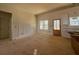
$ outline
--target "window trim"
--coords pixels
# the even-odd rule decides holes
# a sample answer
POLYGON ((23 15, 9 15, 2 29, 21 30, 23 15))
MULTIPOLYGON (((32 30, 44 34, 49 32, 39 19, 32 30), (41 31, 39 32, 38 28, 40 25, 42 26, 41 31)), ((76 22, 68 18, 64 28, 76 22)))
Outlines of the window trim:
POLYGON ((40 20, 39 23, 39 29, 42 30, 48 30, 49 29, 49 25, 48 26, 45 26, 45 22, 44 21, 47 21, 48 23, 49 24, 49 21, 47 20, 40 20), (40 22, 43 21, 43 25, 43 29, 40 29, 40 22), (47 27, 47 29, 44 28, 47 27))
MULTIPOLYGON (((77 26, 75 27, 79 26, 79 25, 71 25, 70 21, 71 19, 70 18, 73 18, 71 17, 69 17, 69 27, 70 26, 77 26)), ((76 17, 78 17, 77 15, 76 17)))

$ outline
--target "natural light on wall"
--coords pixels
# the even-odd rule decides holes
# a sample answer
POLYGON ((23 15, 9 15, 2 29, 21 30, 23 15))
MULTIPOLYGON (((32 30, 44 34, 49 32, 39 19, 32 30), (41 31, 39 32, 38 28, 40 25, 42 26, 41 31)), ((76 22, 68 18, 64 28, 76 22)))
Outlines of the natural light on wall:
POLYGON ((70 17, 70 26, 79 26, 79 17, 70 17))
POLYGON ((40 20, 40 30, 48 30, 48 20, 40 20))

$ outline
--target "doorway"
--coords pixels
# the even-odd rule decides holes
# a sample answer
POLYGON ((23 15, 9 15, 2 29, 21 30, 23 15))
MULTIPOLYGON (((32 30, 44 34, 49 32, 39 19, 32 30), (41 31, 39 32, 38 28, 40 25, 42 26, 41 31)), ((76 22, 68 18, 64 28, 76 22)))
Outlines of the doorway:
POLYGON ((11 18, 12 14, 7 12, 1 11, 0 12, 0 39, 10 39, 11 37, 11 18))
POLYGON ((54 20, 53 21, 53 35, 56 36, 61 36, 61 20, 60 19, 56 19, 54 20))

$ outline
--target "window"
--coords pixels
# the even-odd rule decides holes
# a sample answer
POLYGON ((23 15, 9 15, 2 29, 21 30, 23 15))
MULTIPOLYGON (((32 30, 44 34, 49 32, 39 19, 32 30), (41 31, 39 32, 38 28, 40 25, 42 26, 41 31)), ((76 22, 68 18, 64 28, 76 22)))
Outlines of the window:
POLYGON ((40 20, 40 29, 43 30, 48 30, 48 20, 40 20))
POLYGON ((70 26, 79 26, 79 17, 70 17, 70 26))
POLYGON ((60 30, 60 20, 54 20, 54 30, 60 30))

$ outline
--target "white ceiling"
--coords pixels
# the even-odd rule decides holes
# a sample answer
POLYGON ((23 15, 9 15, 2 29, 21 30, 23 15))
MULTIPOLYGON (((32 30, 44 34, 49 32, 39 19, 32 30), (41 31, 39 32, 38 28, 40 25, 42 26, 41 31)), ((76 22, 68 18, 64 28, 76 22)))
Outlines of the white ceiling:
POLYGON ((13 4, 15 3, 5 4, 5 3, 1 5, 4 5, 9 6, 16 9, 27 12, 35 14, 37 14, 49 11, 49 10, 53 10, 53 9, 65 6, 70 5, 67 3, 19 3, 13 4))

